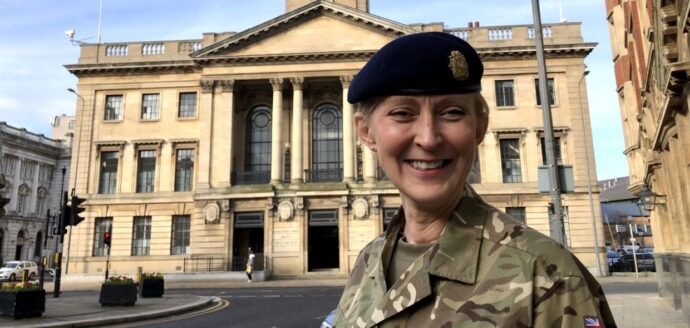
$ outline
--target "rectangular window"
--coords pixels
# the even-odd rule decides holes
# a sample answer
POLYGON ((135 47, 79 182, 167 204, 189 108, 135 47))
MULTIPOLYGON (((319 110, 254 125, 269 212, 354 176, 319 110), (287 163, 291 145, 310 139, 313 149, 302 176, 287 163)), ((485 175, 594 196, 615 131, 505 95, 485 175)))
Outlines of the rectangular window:
MULTIPOLYGON (((549 100, 551 105, 555 104, 555 98, 554 79, 552 78, 548 78, 547 81, 548 94, 549 100)), ((539 85, 539 79, 535 79, 535 86, 536 94, 537 106, 541 106, 540 90, 539 85)))
POLYGON ((141 113, 140 118, 143 120, 155 120, 159 119, 160 109, 160 94, 142 94, 142 100, 141 113))
POLYGON ((106 101, 104 113, 104 121, 116 121, 121 120, 121 115, 122 111, 123 97, 122 95, 110 95, 106 97, 106 101))
POLYGON ((194 117, 196 116, 196 112, 197 92, 185 92, 179 94, 179 102, 178 117, 183 118, 194 117))
POLYGON ((500 139, 500 145, 502 168, 503 183, 518 183, 522 182, 521 175, 520 150, 519 145, 519 139, 500 139))
POLYGON ((177 151, 175 173, 175 191, 191 191, 192 189, 193 176, 194 160, 194 149, 178 149, 177 151))
POLYGON ((190 215, 176 215, 172 217, 172 227, 171 250, 171 255, 178 255, 189 254, 190 236, 190 215))
POLYGON ((5 155, 3 159, 3 171, 6 176, 14 176, 15 169, 17 161, 17 157, 10 155, 5 155))
POLYGON ((506 210, 506 214, 507 214, 516 219, 522 223, 526 223, 526 218, 525 207, 507 207, 506 210))
POLYGON ((151 216, 138 216, 134 217, 133 224, 132 245, 131 256, 144 256, 149 255, 150 248, 151 228, 151 216))
POLYGON ((48 184, 52 181, 53 173, 53 166, 49 165, 41 165, 39 171, 39 181, 43 184, 48 184))
POLYGON ((514 87, 514 80, 500 80, 495 82, 496 103, 497 107, 509 107, 515 105, 514 100, 514 95, 513 91, 514 87))
POLYGON ((75 123, 75 121, 74 120, 70 120, 68 124, 68 129, 70 130, 74 129, 75 123))
POLYGON ((93 247, 92 256, 107 256, 106 252, 103 238, 105 232, 111 232, 112 222, 112 217, 95 217, 95 223, 93 241, 93 247))
MULTIPOLYGON (((558 137, 554 137, 554 153, 557 165, 563 164, 562 161, 560 142, 560 138, 558 137)), ((546 149, 545 142, 545 138, 541 137, 542 164, 547 165, 546 149)))
POLYGON ((156 164, 156 150, 141 150, 139 152, 137 172, 137 183, 136 192, 141 193, 150 192, 154 192, 154 180, 156 164))
POLYGON ((33 179, 34 171, 36 164, 36 162, 28 160, 22 160, 22 162, 20 170, 20 174, 21 178, 26 179, 33 179))
POLYGON ((116 188, 117 173, 118 169, 119 156, 118 152, 111 151, 109 152, 102 152, 101 155, 100 169, 99 182, 99 188, 98 192, 101 194, 107 194, 114 193, 116 188))

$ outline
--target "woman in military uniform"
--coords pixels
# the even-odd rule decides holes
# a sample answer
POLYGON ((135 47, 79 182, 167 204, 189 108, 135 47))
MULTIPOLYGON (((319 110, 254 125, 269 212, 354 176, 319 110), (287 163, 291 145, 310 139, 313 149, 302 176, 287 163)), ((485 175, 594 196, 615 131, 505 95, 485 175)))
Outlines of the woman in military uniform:
POLYGON ((399 189, 402 205, 386 232, 365 246, 357 260, 336 311, 335 327, 616 327, 599 284, 576 258, 559 244, 510 217, 483 201, 466 182, 479 146, 487 130, 489 114, 487 105, 480 93, 483 66, 477 53, 468 43, 447 33, 430 32, 410 35, 396 39, 379 50, 352 80, 347 100, 356 105, 355 124, 360 140, 376 153, 381 167, 394 185, 399 189))

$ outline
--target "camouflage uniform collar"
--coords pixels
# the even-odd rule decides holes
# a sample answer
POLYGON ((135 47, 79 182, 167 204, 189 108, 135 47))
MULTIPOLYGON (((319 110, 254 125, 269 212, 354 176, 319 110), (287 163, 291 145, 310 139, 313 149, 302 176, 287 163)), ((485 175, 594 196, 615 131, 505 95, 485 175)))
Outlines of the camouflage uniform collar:
MULTIPOLYGON (((486 211, 483 201, 467 183, 464 187, 464 196, 456 207, 450 220, 446 225, 439 238, 438 245, 433 247, 429 267, 429 274, 469 284, 475 284, 478 265, 479 254, 483 234, 486 211)), ((392 220, 381 243, 377 246, 381 248, 381 267, 370 266, 369 275, 372 278, 383 273, 383 269, 388 267, 395 243, 405 224, 402 206, 392 220)))
POLYGON ((464 195, 440 236, 438 243, 438 249, 431 259, 429 270, 430 274, 468 284, 476 283, 478 265, 486 214, 486 209, 483 205, 483 201, 467 183, 464 189, 464 195))

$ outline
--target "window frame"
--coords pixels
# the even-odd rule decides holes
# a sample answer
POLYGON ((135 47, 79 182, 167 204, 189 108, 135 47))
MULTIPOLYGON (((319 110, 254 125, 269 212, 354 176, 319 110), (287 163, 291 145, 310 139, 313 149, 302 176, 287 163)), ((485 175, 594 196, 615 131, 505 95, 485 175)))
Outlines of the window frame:
POLYGON ((179 120, 192 120, 198 118, 199 93, 196 91, 179 91, 177 98, 177 109, 176 118, 179 120), (188 116, 182 116, 183 95, 188 95, 190 94, 194 94, 194 105, 192 115, 188 116))
POLYGON ((176 147, 174 150, 175 158, 174 156, 175 165, 174 169, 173 186, 173 190, 176 192, 188 192, 193 191, 194 187, 194 175, 196 160, 196 148, 192 147, 176 147), (178 189, 178 173, 181 172, 180 165, 187 164, 180 162, 179 156, 181 151, 189 152, 191 155, 191 167, 190 167, 187 175, 183 178, 189 182, 187 187, 186 183, 181 187, 186 187, 178 189))
POLYGON ((190 245, 191 235, 191 215, 173 215, 171 221, 171 238, 170 255, 187 255, 191 253, 190 245), (180 219, 186 219, 186 224, 183 222, 184 228, 182 231, 178 231, 176 222, 180 219), (182 237, 180 239, 178 235, 182 237), (181 249, 185 249, 182 251, 181 249))
POLYGON ((134 216, 132 223, 132 233, 131 252, 131 256, 146 256, 150 255, 151 242, 151 238, 152 216, 134 216), (144 231, 139 231, 139 227, 143 227, 144 231), (143 238, 139 238, 141 234, 143 238))
MULTIPOLYGON (((553 107, 557 106, 558 102, 556 89, 556 83, 555 78, 551 77, 547 77, 547 88, 549 92, 550 102, 550 106, 553 107)), ((539 79, 537 76, 534 80, 536 100, 535 102, 537 107, 541 107, 540 91, 539 86, 539 79)))
MULTIPOLYGON (((507 109, 516 108, 515 85, 516 84, 514 79, 498 79, 494 81, 495 102, 497 109, 507 109), (499 83, 508 82, 512 84, 510 88, 511 89, 510 96, 511 104, 499 104, 499 99, 501 99, 505 100, 506 96, 501 92, 499 93, 499 83), (499 95, 503 95, 499 98, 499 95)), ((504 90, 506 88, 501 88, 500 90, 504 90)))
MULTIPOLYGON (((119 175, 120 161, 120 157, 121 152, 118 150, 114 150, 104 149, 99 152, 99 158, 98 185, 97 194, 110 194, 117 193, 117 183, 119 175), (103 174, 105 173, 104 168, 107 163, 103 162, 107 160, 103 154, 113 154, 115 157, 115 170, 112 172, 114 176, 111 180, 113 181, 112 186, 112 191, 109 190, 107 191, 104 190, 103 181, 104 181, 103 174)), ((110 170, 106 172, 111 172, 110 170)))
POLYGON ((312 113, 310 135, 311 150, 310 169, 311 175, 309 182, 341 182, 343 177, 344 161, 343 155, 344 139, 343 127, 344 121, 342 108, 334 103, 329 102, 325 102, 315 107, 312 113), (321 115, 328 111, 332 111, 336 113, 335 121, 337 122, 337 138, 331 138, 317 139, 321 135, 328 135, 331 131, 330 126, 320 125, 325 128, 319 128, 321 115), (330 157, 335 154, 335 160, 318 161, 321 156, 330 157), (325 172, 325 177, 316 179, 313 177, 320 174, 316 172, 325 172), (331 176, 331 170, 337 170, 336 176, 331 176), (336 143, 336 147, 333 147, 332 143, 336 143))
POLYGON ((526 218, 527 220, 526 211, 526 207, 522 206, 507 206, 505 209, 505 213, 508 215, 524 224, 526 224, 526 218), (510 212, 517 211, 519 212, 517 214, 513 213, 510 212))
POLYGON ((158 149, 153 149, 146 147, 137 147, 136 152, 135 190, 136 193, 149 193, 156 192, 156 179, 158 164, 158 159, 159 153, 158 149), (153 168, 151 171, 151 176, 150 191, 145 188, 149 185, 142 186, 140 182, 141 178, 142 171, 141 167, 142 167, 142 158, 152 158, 153 168), (150 157, 141 157, 142 152, 150 152, 154 155, 150 157))
POLYGON ((103 235, 106 231, 111 232, 111 243, 112 241, 112 231, 113 217, 95 217, 94 232, 92 250, 92 256, 96 257, 99 256, 107 256, 104 242, 103 235))
POLYGON ((514 136, 505 135, 498 139, 499 148, 499 156, 501 163, 501 182, 513 184, 514 183, 523 183, 523 172, 522 157, 521 138, 514 136), (504 156, 504 149, 503 142, 509 141, 513 141, 517 144, 518 156, 517 158, 507 158, 507 156, 504 156), (518 163, 519 176, 514 174, 506 175, 506 169, 510 169, 511 173, 514 172, 514 167, 506 167, 506 160, 511 161, 511 163, 518 163), (506 178, 513 177, 509 179, 506 178))
POLYGON ((124 113, 125 98, 124 94, 106 94, 104 98, 103 111, 102 121, 108 123, 108 122, 112 123, 121 122, 123 121, 124 113), (109 112, 108 109, 109 99, 120 97, 119 106, 116 108, 115 117, 111 119, 112 115, 108 116, 109 112))
POLYGON ((256 105, 248 112, 245 128, 244 172, 271 172, 272 144, 272 122, 273 124, 272 110, 270 106, 262 105, 256 105), (265 127, 255 130, 261 134, 261 140, 255 141, 254 129, 253 124, 258 114, 268 114, 269 121, 265 127), (260 160, 256 161, 252 159, 253 152, 252 149, 254 144, 262 147, 262 151, 259 152, 260 160), (267 156, 267 161, 264 162, 263 157, 267 156), (267 140, 262 139, 267 136, 267 140), (267 147, 267 152, 263 150, 267 147))
POLYGON ((141 94, 140 102, 139 121, 145 122, 156 121, 160 121, 162 114, 162 97, 161 93, 153 92, 147 92, 141 94), (145 98, 148 96, 156 96, 157 98, 150 107, 146 105, 151 102, 145 98), (149 112, 145 112, 144 109, 151 107, 153 109, 149 112))

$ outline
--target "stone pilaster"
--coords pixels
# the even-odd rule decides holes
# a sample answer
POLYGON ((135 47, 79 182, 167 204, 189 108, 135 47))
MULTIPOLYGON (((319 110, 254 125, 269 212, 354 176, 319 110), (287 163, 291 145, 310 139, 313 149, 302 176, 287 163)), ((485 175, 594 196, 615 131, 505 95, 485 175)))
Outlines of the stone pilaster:
POLYGON ((369 147, 362 145, 362 153, 364 165, 363 172, 365 182, 373 182, 377 181, 377 164, 376 160, 375 155, 369 147))
POLYGON ((283 156, 282 151, 282 135, 281 131, 282 121, 282 93, 283 79, 280 78, 269 79, 273 89, 272 116, 272 136, 271 169, 271 184, 278 184, 282 183, 283 156))
POLYGON ((301 77, 290 78, 293 88, 292 124, 291 146, 292 150, 291 157, 291 183, 302 183, 303 181, 302 177, 303 145, 302 137, 303 101, 303 83, 304 79, 301 77))
POLYGON ((211 80, 202 80, 200 84, 202 91, 200 99, 199 111, 200 129, 201 133, 199 143, 199 157, 198 161, 199 165, 198 174, 197 185, 196 189, 209 189, 211 186, 210 181, 212 157, 213 125, 214 95, 215 81, 211 80))
POLYGON ((340 78, 343 88, 343 106, 342 104, 343 112, 343 182, 354 182, 354 162, 355 158, 354 153, 353 114, 353 107, 347 100, 347 96, 352 76, 341 76, 340 78))
POLYGON ((221 88, 216 118, 214 121, 215 127, 215 137, 214 162, 212 166, 213 180, 217 179, 219 187, 229 187, 231 183, 232 162, 233 144, 233 135, 232 131, 234 115, 234 86, 235 80, 223 80, 219 81, 221 88))

